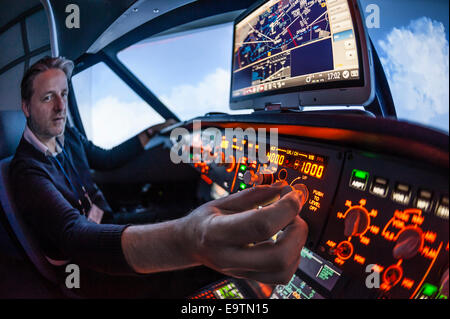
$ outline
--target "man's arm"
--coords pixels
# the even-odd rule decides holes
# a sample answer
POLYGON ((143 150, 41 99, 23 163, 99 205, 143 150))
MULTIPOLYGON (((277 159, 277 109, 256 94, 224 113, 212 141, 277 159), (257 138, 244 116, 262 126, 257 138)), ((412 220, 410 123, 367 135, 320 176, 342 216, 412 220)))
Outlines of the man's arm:
POLYGON ((280 183, 274 186, 259 186, 203 205, 187 216, 180 219, 158 224, 127 227, 122 235, 122 248, 128 264, 138 273, 149 273, 179 269, 200 265, 204 265, 230 276, 247 278, 269 283, 287 283, 297 268, 300 260, 300 252, 306 240, 308 227, 298 214, 306 200, 305 195, 292 190, 287 184, 280 183), (275 243, 269 239, 283 229, 275 243), (274 200, 278 200, 260 209, 258 207, 274 200))
POLYGON ((68 259, 77 264, 102 272, 113 274, 135 274, 124 258, 121 246, 121 237, 126 225, 98 224, 91 222, 69 203, 44 172, 36 168, 31 168, 21 163, 13 172, 15 202, 36 235, 45 243, 49 243, 61 253, 68 259))

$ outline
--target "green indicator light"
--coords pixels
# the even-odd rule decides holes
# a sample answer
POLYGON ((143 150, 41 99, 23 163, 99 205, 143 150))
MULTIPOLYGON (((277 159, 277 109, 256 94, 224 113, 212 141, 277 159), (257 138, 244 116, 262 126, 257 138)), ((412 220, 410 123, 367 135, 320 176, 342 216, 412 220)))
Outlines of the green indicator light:
POLYGON ((422 293, 425 295, 430 297, 436 293, 438 289, 436 286, 426 283, 425 283, 423 287, 422 293))
POLYGON ((442 294, 438 296, 438 299, 447 299, 449 298, 445 295, 442 295, 442 294))
POLYGON ((245 188, 246 190, 247 185, 245 183, 241 182, 239 187, 244 190, 245 188))
POLYGON ((240 170, 245 171, 247 167, 245 165, 241 165, 240 168, 240 170))
POLYGON ((354 169, 352 173, 352 175, 356 177, 357 178, 366 180, 367 178, 368 180, 369 174, 368 172, 367 172, 355 169, 354 169))
POLYGON ((190 159, 193 159, 193 154, 191 152, 190 157, 190 159))

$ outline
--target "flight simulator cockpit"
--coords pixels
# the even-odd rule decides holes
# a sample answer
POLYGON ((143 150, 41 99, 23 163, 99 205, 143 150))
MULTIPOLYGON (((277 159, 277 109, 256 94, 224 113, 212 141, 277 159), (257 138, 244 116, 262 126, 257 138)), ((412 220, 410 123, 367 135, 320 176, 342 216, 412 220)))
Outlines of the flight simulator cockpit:
MULTIPOLYGON (((220 128, 222 135, 205 138, 197 145, 199 152, 218 153, 224 161, 202 160, 191 147, 190 158, 210 191, 210 198, 217 198, 255 186, 282 180, 292 185, 303 184, 308 188, 309 197, 300 215, 309 225, 308 240, 301 253, 301 261, 296 273, 288 284, 270 287, 232 278, 213 284, 190 298, 232 299, 261 297, 279 299, 366 298, 448 298, 442 288, 442 281, 448 268, 448 177, 435 172, 427 160, 418 154, 420 148, 400 146, 408 127, 381 133, 376 127, 389 127, 390 119, 377 120, 367 108, 353 114, 306 112, 312 106, 358 106, 363 107, 373 104, 374 99, 389 101, 389 96, 381 97, 375 92, 381 75, 375 75, 376 64, 357 1, 336 0, 324 1, 295 1, 272 0, 259 2, 236 19, 234 26, 230 104, 232 109, 250 108, 256 111, 250 116, 211 116, 200 118, 203 130, 207 126, 220 128), (256 141, 246 135, 261 128, 278 130, 277 144, 259 136, 256 141), (266 158, 253 156, 262 148, 266 158), (226 129, 235 129, 234 134, 227 134, 226 129), (329 122, 334 122, 334 127, 324 127, 329 122), (239 135, 236 129, 248 130, 239 135)), ((427 158, 437 160, 440 153, 430 149, 427 158)), ((422 139, 430 133, 416 130, 414 135, 422 139)), ((190 138, 195 141, 195 124, 190 138)))
MULTIPOLYGON (((271 285, 255 281, 225 277, 181 298, 192 299, 448 299, 449 249, 448 133, 397 119, 394 103, 383 66, 366 29, 363 10, 359 0, 301 0, 221 1, 216 0, 140 1, 82 1, 82 29, 65 27, 64 1, 39 1, 29 14, 46 13, 50 31, 49 44, 37 49, 24 47, 28 53, 0 69, 8 71, 19 66, 29 66, 31 59, 48 52, 53 56, 68 55, 75 63, 74 75, 69 85, 69 122, 89 139, 80 110, 89 106, 83 97, 98 93, 89 86, 93 81, 84 72, 97 65, 109 70, 97 86, 106 92, 107 82, 114 76, 121 85, 113 88, 119 92, 124 87, 143 100, 128 104, 150 107, 158 119, 174 118, 180 121, 153 136, 142 155, 124 166, 110 172, 92 170, 93 179, 114 209, 127 211, 128 206, 157 203, 166 209, 190 207, 184 213, 204 203, 255 187, 283 181, 302 192, 306 200, 299 215, 308 225, 308 235, 296 273, 287 284, 271 285), (144 47, 154 37, 170 36, 202 26, 218 25, 224 21, 233 23, 229 84, 229 114, 212 111, 201 116, 182 120, 151 91, 152 87, 123 58, 128 49, 130 60, 147 55, 134 55, 136 47, 144 47)), ((4 176, 4 161, 0 157, 0 226, 7 225, 16 238, 13 243, 30 262, 42 285, 60 288, 53 280, 53 269, 39 253, 39 246, 14 214, 4 176)), ((1 146, 18 144, 25 121, 5 120, 0 109, 0 133, 5 121, 12 129, 0 137, 1 146), (2 141, 15 134, 15 143, 2 141)), ((0 26, 0 35, 10 28, 23 35, 34 30, 26 25, 27 14, 23 14, 11 23, 0 26)), ((102 104, 108 114, 116 111, 113 97, 102 104)), ((197 105, 183 105, 187 109, 196 109, 197 105)), ((277 241, 278 233, 268 240, 277 241)), ((95 125, 98 133, 103 126, 95 125)), ((102 124, 111 118, 104 116, 102 124)), ((130 118, 140 117, 138 112, 130 118)))

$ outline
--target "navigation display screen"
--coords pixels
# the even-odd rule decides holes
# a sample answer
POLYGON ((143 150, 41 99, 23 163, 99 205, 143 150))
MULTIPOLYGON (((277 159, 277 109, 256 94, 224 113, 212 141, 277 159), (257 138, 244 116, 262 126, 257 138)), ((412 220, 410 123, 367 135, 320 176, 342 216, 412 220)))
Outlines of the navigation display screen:
POLYGON ((342 273, 342 271, 334 266, 333 263, 327 261, 322 258, 316 254, 304 247, 301 252, 301 259, 299 269, 305 273, 314 280, 322 286, 331 291, 340 277, 342 273))
POLYGON ((274 290, 269 299, 324 299, 324 297, 318 293, 312 288, 308 285, 295 274, 287 285, 277 285, 274 290))
POLYGON ((270 0, 261 5, 240 21, 235 24, 232 75, 232 87, 231 98, 248 97, 256 94, 276 92, 290 88, 300 89, 304 87, 332 82, 359 80, 361 75, 354 28, 350 10, 347 0, 270 0))

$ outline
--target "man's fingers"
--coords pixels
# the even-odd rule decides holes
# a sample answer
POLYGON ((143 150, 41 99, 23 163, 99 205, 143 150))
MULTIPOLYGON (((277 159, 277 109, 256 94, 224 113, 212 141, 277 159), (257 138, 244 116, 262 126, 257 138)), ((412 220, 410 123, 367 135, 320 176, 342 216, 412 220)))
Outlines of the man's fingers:
POLYGON ((262 206, 267 205, 276 200, 279 199, 284 189, 290 191, 291 189, 286 182, 279 182, 271 185, 262 185, 253 187, 248 189, 214 201, 210 203, 218 208, 222 209, 227 212, 239 212, 248 210, 262 206))
POLYGON ((234 245, 243 245, 267 240, 294 220, 302 207, 298 193, 293 190, 279 200, 271 204, 260 209, 254 209, 244 212, 227 215, 216 216, 209 226, 212 228, 208 229, 217 241, 234 245))
POLYGON ((232 246, 228 246, 222 247, 215 257, 209 262, 205 260, 204 264, 223 273, 242 276, 247 276, 247 278, 265 278, 264 282, 274 281, 279 283, 283 281, 280 277, 286 278, 291 276, 298 266, 301 250, 306 240, 307 232, 307 226, 298 216, 291 224, 286 227, 280 239, 275 242, 267 241, 252 245, 240 247, 232 246))

